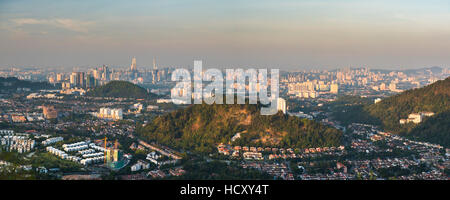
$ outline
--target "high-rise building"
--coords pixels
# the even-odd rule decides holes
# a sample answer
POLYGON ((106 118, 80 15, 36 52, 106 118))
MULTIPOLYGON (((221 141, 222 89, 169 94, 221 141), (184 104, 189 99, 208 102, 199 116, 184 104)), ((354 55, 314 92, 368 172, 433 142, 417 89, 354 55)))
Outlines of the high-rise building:
POLYGON ((111 162, 112 153, 112 149, 107 149, 106 154, 106 159, 108 163, 111 162))
POLYGON ((131 66, 131 70, 132 72, 137 71, 136 60, 135 56, 134 58, 133 56, 131 66))
POLYGON ((65 89, 70 89, 71 88, 71 84, 68 82, 62 82, 62 88, 65 89))
POLYGON ((393 82, 391 82, 389 86, 389 90, 393 91, 397 91, 396 84, 393 82))
POLYGON ((96 79, 100 79, 100 74, 98 69, 94 69, 92 72, 93 77, 96 79))
POLYGON ((386 84, 384 83, 382 83, 379 87, 380 90, 386 90, 386 84))
POLYGON ((85 84, 85 72, 77 72, 77 84, 76 82, 77 87, 85 88, 83 87, 87 86, 85 84))
POLYGON ((70 84, 73 86, 83 88, 86 86, 85 79, 85 72, 72 72, 72 74, 70 76, 70 84))
POLYGON ((51 83, 55 83, 55 78, 53 76, 49 76, 48 78, 48 82, 51 83))
POLYGON ((70 76, 70 83, 73 87, 74 86, 77 84, 77 73, 76 72, 72 72, 72 74, 70 76))
POLYGON ((104 65, 103 65, 102 69, 101 80, 106 81, 110 80, 110 72, 108 67, 104 65))
POLYGON ((113 156, 113 160, 114 162, 118 162, 120 160, 121 154, 119 150, 118 149, 114 149, 113 156))
POLYGON ((56 76, 56 81, 59 82, 63 81, 64 75, 62 73, 58 73, 56 76))
POLYGON ((334 94, 338 94, 338 84, 331 84, 330 88, 330 92, 334 94))
POLYGON ((86 88, 94 88, 97 84, 96 85, 96 80, 93 75, 88 75, 86 79, 86 88))

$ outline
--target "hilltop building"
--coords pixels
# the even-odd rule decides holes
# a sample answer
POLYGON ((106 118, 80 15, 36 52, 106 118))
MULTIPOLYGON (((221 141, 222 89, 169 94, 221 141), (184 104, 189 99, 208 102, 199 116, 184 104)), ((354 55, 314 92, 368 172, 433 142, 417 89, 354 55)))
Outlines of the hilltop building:
POLYGON ((406 119, 400 119, 399 122, 400 124, 404 124, 412 122, 416 124, 421 123, 423 121, 424 117, 429 117, 434 115, 434 112, 420 112, 418 113, 413 113, 409 114, 408 118, 406 119))

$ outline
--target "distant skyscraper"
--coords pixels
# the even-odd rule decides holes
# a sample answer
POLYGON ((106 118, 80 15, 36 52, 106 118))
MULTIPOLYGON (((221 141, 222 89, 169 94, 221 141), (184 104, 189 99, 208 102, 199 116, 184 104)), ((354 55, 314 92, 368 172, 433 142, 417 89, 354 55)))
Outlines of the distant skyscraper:
POLYGON ((109 72, 110 74, 108 67, 104 65, 103 65, 102 69, 101 80, 106 81, 110 80, 109 79, 109 72))
POLYGON ((85 77, 85 72, 72 72, 72 74, 70 76, 70 82, 71 86, 73 86, 83 88, 86 86, 85 77))
POLYGON ((68 82, 62 82, 62 88, 65 89, 70 89, 71 88, 71 84, 68 82))
POLYGON ((330 88, 330 92, 334 94, 338 94, 338 87, 339 89, 338 84, 331 84, 330 88))
POLYGON ((92 88, 96 86, 96 80, 93 75, 89 74, 86 79, 86 88, 92 88))
POLYGON ((55 78, 53 76, 49 76, 48 79, 49 83, 55 83, 55 78))
POLYGON ((70 76, 70 84, 73 86, 75 86, 77 82, 77 73, 76 72, 72 72, 72 74, 70 76))
POLYGON ((85 87, 85 72, 77 72, 77 86, 83 88, 85 87))
POLYGON ((391 82, 389 86, 389 90, 393 91, 397 91, 396 84, 397 83, 391 82))
POLYGON ((386 84, 385 83, 381 83, 380 87, 378 88, 381 90, 386 90, 387 88, 386 89, 386 84))
POLYGON ((135 56, 134 58, 133 56, 131 66, 131 71, 137 71, 136 60, 135 56))
POLYGON ((155 58, 153 58, 153 69, 156 70, 157 70, 157 68, 155 58))
POLYGON ((59 82, 63 81, 64 74, 60 73, 59 72, 56 76, 56 81, 59 82))
POLYGON ((96 79, 100 79, 100 74, 98 69, 94 69, 92 72, 93 77, 96 79))

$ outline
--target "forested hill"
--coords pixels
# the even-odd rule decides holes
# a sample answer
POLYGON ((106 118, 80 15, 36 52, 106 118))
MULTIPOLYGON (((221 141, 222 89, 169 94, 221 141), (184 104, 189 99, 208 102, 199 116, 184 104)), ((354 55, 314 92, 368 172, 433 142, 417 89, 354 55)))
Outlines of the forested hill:
POLYGON ((241 137, 233 142, 234 145, 259 146, 302 148, 311 147, 338 146, 341 142, 342 132, 334 128, 309 120, 285 115, 280 112, 278 114, 268 116, 260 115, 260 105, 237 104, 227 105, 212 105, 203 104, 199 105, 192 105, 185 109, 173 112, 156 118, 149 124, 144 127, 137 127, 138 134, 148 141, 152 141, 189 151, 208 153, 214 151, 216 144, 221 143, 229 143, 231 139, 236 133, 241 132, 241 137))
POLYGON ((56 89, 52 85, 47 82, 35 82, 24 80, 19 80, 18 78, 14 77, 10 77, 6 78, 0 77, 0 91, 4 92, 13 91, 17 91, 18 88, 28 88, 31 90, 51 89, 56 89))
POLYGON ((433 143, 442 145, 447 148, 450 148, 450 111, 445 111, 427 119, 423 122, 413 127, 410 131, 406 133, 406 136, 412 139, 425 141, 433 143))
POLYGON ((155 97, 157 95, 147 92, 147 90, 141 87, 127 81, 112 81, 102 86, 97 87, 87 93, 88 96, 97 97, 107 97, 124 98, 128 98, 147 99, 155 97))
POLYGON ((370 105, 367 110, 370 115, 379 119, 380 119, 384 127, 388 130, 396 132, 404 131, 402 126, 400 126, 399 121, 401 119, 407 118, 410 113, 429 111, 437 114, 450 110, 450 76, 444 80, 441 80, 422 88, 409 90, 385 99, 378 103, 370 105))
POLYGON ((417 140, 440 144, 446 147, 450 147, 450 77, 444 80, 438 81, 425 87, 406 91, 399 94, 382 100, 381 102, 368 106, 364 109, 367 114, 381 121, 383 128, 389 131, 417 140), (424 121, 418 124, 410 123, 401 125, 398 120, 407 118, 409 114, 417 112, 427 112, 426 111, 435 112, 434 116, 425 118, 424 121))

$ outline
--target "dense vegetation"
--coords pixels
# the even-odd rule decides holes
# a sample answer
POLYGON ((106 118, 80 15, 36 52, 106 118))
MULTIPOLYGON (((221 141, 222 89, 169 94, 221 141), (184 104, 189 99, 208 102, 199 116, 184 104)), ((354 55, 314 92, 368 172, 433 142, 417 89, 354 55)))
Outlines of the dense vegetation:
POLYGON ((0 152, 0 160, 6 161, 12 163, 19 165, 32 165, 32 167, 36 168, 40 167, 44 167, 48 169, 53 168, 59 168, 63 171, 67 172, 72 171, 76 171, 83 166, 73 161, 65 160, 61 159, 56 156, 46 152, 41 152, 31 153, 27 155, 33 155, 30 157, 24 157, 24 154, 20 154, 16 152, 6 152, 2 151, 4 152, 0 152))
POLYGON ((31 90, 51 89, 55 88, 50 84, 46 82, 35 82, 23 80, 20 80, 15 77, 10 77, 6 78, 0 77, 0 91, 5 92, 12 92, 12 91, 16 92, 18 88, 28 88, 31 90))
POLYGON ((423 122, 416 126, 410 131, 405 133, 405 137, 406 136, 413 139, 423 140, 434 143, 440 144, 446 147, 450 147, 450 111, 445 111, 447 112, 440 113, 427 119, 423 122))
POLYGON ((337 119, 344 125, 348 125, 352 123, 364 123, 378 125, 380 124, 380 120, 372 116, 367 112, 367 108, 373 101, 370 99, 357 96, 341 96, 335 101, 330 103, 328 106, 331 111, 333 119, 337 119))
POLYGON ((79 164, 79 163, 67 160, 62 159, 58 157, 47 152, 43 152, 41 153, 39 152, 31 158, 31 162, 32 166, 36 168, 42 166, 48 168, 46 169, 54 168, 58 168, 65 172, 77 171, 78 170, 83 166, 79 164))
POLYGON ((381 125, 385 130, 415 139, 440 144, 449 147, 450 143, 450 92, 450 77, 434 83, 422 88, 409 90, 385 99, 374 105, 370 99, 357 97, 342 97, 329 105, 333 117, 346 125, 353 122, 365 123, 377 125, 381 125), (418 124, 412 123, 401 125, 398 120, 407 118, 409 114, 416 112, 425 112, 427 111, 436 113, 436 115, 425 119, 422 123, 418 124))
POLYGON ((441 144, 448 147, 450 143, 450 129, 449 125, 450 107, 450 77, 444 80, 438 81, 425 87, 406 91, 394 96, 387 98, 376 104, 373 104, 367 107, 367 111, 370 115, 379 119, 386 130, 419 140, 441 144), (410 113, 419 112, 423 112, 428 111, 436 113, 434 117, 425 118, 424 122, 416 125, 411 123, 404 125, 399 125, 399 120, 402 119, 407 118, 410 113))
POLYGON ((125 81, 112 81, 102 86, 97 87, 87 93, 87 96, 98 97, 105 97, 126 98, 149 99, 155 96, 155 95, 150 93, 145 89, 132 83, 125 81))
POLYGON ((214 151, 216 143, 229 143, 231 138, 237 133, 241 132, 241 137, 234 142, 235 145, 241 145, 270 146, 300 148, 326 146, 335 146, 340 145, 342 132, 338 130, 307 119, 302 119, 295 117, 285 115, 280 112, 277 114, 268 116, 260 115, 260 105, 239 104, 225 105, 212 105, 203 104, 189 106, 188 108, 157 117, 149 124, 143 127, 138 127, 137 131, 144 139, 181 149, 191 151, 209 153, 214 151))
POLYGON ((35 180, 36 178, 36 177, 33 171, 27 171, 15 166, 5 166, 7 167, 2 167, 0 170, 0 180, 35 180))
POLYGON ((407 118, 409 114, 416 112, 431 111, 429 112, 440 113, 450 110, 450 77, 444 80, 438 81, 425 87, 406 91, 394 96, 384 99, 379 103, 370 105, 367 110, 369 114, 381 120, 384 127, 388 130, 399 133, 405 130, 404 126, 400 126, 399 121, 401 119, 407 118))

